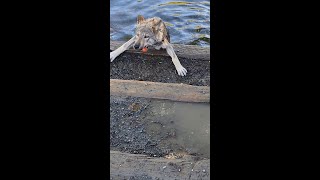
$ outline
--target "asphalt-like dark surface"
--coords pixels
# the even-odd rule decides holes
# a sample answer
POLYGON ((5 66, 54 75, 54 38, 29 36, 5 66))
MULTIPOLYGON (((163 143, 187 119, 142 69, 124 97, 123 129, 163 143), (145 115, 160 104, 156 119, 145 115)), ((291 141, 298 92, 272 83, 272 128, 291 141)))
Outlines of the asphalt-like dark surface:
POLYGON ((152 156, 163 156, 166 152, 158 147, 156 146, 158 142, 156 138, 151 136, 147 135, 145 125, 145 118, 149 118, 146 109, 147 109, 150 102, 151 101, 143 98, 133 98, 125 97, 127 98, 122 98, 111 96, 110 99, 110 148, 114 150, 118 150, 122 152, 132 153, 137 154, 146 154, 152 156))
POLYGON ((112 79, 136 80, 169 83, 181 83, 198 86, 210 86, 210 61, 202 61, 183 58, 179 58, 180 62, 187 70, 187 75, 182 77, 178 75, 172 62, 170 57, 164 56, 155 56, 143 54, 125 52, 119 56, 112 62, 110 64, 110 76, 106 75, 106 79, 112 79))

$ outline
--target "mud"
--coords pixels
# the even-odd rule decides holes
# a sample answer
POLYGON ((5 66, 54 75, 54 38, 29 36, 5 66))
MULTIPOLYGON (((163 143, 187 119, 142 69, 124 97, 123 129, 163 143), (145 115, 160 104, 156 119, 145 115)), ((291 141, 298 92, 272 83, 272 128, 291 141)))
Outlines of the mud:
MULTIPOLYGON (((110 179, 206 179, 210 179, 210 114, 209 103, 191 103, 132 97, 123 97, 112 95, 110 99, 106 99, 106 103, 110 103, 110 109, 105 110, 110 112, 110 179)), ((179 58, 181 63, 188 71, 187 76, 184 77, 178 76, 170 57, 150 55, 124 52, 113 62, 106 61, 106 66, 110 62, 110 75, 105 73, 105 82, 107 87, 110 84, 109 79, 117 79, 149 81, 167 83, 181 83, 199 86, 210 86, 210 61, 201 61, 188 58, 179 58)))
POLYGON ((153 157, 163 157, 171 153, 178 155, 188 154, 206 158, 210 158, 210 113, 209 104, 203 103, 188 103, 174 102, 166 100, 159 100, 140 98, 110 96, 110 148, 113 150, 136 154, 144 154, 153 157))
POLYGON ((208 103, 187 103, 141 98, 110 96, 110 148, 112 152, 110 155, 111 179, 209 179, 210 175, 210 112, 208 103), (200 167, 195 168, 196 165, 200 167))
POLYGON ((112 63, 108 62, 105 63, 110 63, 110 75, 106 75, 106 79, 113 79, 136 80, 147 81, 169 83, 182 83, 191 85, 202 86, 210 86, 210 61, 202 61, 184 58, 179 58, 181 63, 187 70, 187 76, 182 77, 178 75, 172 62, 170 57, 160 56, 155 56, 143 54, 125 52, 116 58, 112 63))

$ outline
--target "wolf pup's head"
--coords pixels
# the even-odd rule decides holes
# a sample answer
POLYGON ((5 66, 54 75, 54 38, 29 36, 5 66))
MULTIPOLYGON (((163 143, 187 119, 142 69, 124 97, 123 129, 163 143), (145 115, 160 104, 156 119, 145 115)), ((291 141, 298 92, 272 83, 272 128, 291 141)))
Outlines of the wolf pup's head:
POLYGON ((139 15, 137 18, 136 35, 135 34, 136 38, 134 45, 133 43, 133 48, 136 49, 141 49, 145 47, 147 48, 154 45, 158 45, 162 43, 166 37, 168 41, 169 41, 167 30, 164 23, 163 22, 160 18, 154 18, 148 19, 146 20, 143 16, 139 15))

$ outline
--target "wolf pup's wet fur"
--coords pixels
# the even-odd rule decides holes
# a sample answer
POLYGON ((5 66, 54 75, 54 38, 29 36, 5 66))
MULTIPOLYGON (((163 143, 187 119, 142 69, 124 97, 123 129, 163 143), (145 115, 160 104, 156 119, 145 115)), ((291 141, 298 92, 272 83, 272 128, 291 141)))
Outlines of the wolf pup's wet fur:
POLYGON ((167 53, 171 56, 173 64, 174 64, 177 71, 180 76, 186 76, 187 71, 181 64, 173 49, 172 45, 170 43, 170 37, 167 29, 164 22, 161 18, 157 17, 146 19, 143 16, 139 15, 137 19, 136 33, 135 36, 121 46, 117 49, 110 53, 110 63, 118 56, 126 50, 130 48, 131 46, 135 49, 139 49, 146 48, 153 46, 158 50, 161 48, 166 49, 167 53))

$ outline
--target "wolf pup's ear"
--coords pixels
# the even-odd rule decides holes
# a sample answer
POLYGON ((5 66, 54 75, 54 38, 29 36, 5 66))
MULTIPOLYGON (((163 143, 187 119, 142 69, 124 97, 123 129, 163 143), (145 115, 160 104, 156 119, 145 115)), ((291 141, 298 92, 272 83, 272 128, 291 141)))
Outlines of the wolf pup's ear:
POLYGON ((145 20, 143 16, 142 15, 138 15, 137 20, 137 24, 139 24, 145 20))

